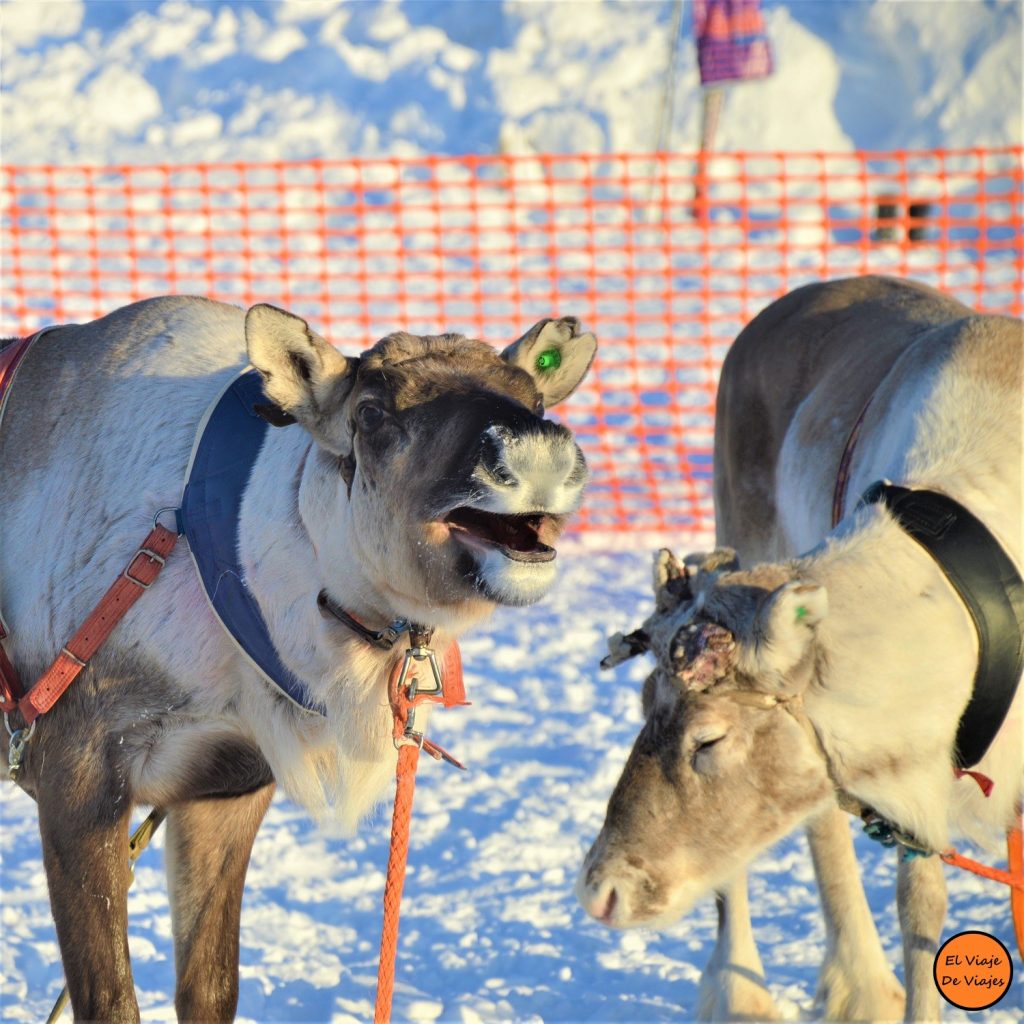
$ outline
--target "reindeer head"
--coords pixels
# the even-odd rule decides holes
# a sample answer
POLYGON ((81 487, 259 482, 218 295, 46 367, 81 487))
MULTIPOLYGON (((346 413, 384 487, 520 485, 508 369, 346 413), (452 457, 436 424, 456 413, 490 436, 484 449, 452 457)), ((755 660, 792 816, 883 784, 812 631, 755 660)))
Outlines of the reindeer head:
POLYGON ((573 317, 542 321, 502 352, 460 335, 418 336, 402 333, 388 335, 358 358, 343 356, 300 319, 269 306, 255 306, 245 318, 250 361, 261 373, 278 422, 298 422, 312 437, 299 494, 299 512, 319 557, 319 585, 341 600, 356 571, 380 610, 429 624, 457 625, 497 604, 527 604, 540 598, 554 581, 555 542, 569 514, 578 507, 587 475, 585 460, 568 429, 544 417, 545 410, 569 396, 587 373, 597 342, 573 317))
POLYGON ((825 589, 799 578, 796 566, 764 566, 740 573, 734 552, 722 550, 681 562, 665 550, 655 560, 655 611, 635 633, 612 637, 606 666, 647 649, 657 662, 643 689, 644 724, 609 802, 605 825, 587 856, 576 889, 587 912, 613 926, 668 923, 833 796, 832 784, 815 740, 797 716, 784 712, 788 703, 797 700, 813 676, 818 645, 815 631, 828 610, 825 589))

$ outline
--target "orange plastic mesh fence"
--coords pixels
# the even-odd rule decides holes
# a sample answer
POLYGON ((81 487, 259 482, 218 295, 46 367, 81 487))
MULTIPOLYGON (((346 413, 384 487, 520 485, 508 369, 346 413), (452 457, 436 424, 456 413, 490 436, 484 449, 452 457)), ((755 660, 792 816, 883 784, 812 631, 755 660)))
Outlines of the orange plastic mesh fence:
POLYGON ((558 413, 578 432, 594 476, 578 526, 593 531, 704 532, 712 526, 710 482, 714 392, 722 356, 739 329, 774 297, 809 281, 873 272, 909 276, 944 289, 977 309, 1022 314, 1022 154, 1021 148, 983 150, 828 154, 637 155, 395 158, 286 163, 119 167, 3 167, 2 322, 6 333, 25 333, 42 324, 90 319, 131 301, 163 293, 197 293, 241 305, 266 300, 300 313, 342 348, 354 352, 395 328, 421 333, 452 329, 504 345, 545 315, 576 315, 597 332, 602 347, 590 382, 558 413))

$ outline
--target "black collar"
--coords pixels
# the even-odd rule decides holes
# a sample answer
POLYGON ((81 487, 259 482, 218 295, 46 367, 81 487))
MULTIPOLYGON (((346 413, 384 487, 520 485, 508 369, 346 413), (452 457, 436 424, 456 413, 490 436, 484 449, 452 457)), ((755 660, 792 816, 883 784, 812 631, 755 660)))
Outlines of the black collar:
POLYGON ((434 631, 400 618, 395 620, 381 630, 372 630, 360 622, 333 600, 325 589, 320 592, 317 598, 317 603, 319 607, 337 619, 371 645, 382 650, 391 650, 403 633, 409 632, 413 646, 428 646, 434 631))
POLYGON ((1008 714, 1024 669, 1024 582, 1014 563, 980 520, 948 496, 928 490, 913 490, 881 481, 872 484, 861 497, 861 504, 884 503, 903 530, 930 553, 968 608, 978 634, 978 662, 972 693, 958 725, 955 750, 955 765, 963 770, 976 764, 986 753, 1008 714))

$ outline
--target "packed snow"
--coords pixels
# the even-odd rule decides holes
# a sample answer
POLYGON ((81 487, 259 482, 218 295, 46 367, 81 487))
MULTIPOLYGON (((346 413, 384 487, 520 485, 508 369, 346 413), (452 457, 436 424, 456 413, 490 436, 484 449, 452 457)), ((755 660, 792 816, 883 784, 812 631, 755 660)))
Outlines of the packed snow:
MULTIPOLYGON (((430 153, 651 150, 657 142, 663 103, 672 106, 669 148, 690 149, 698 139, 701 104, 685 6, 675 89, 665 94, 674 3, 343 3, 304 0, 282 3, 6 2, 0 6, 3 160, 9 164, 250 160, 430 153)), ((571 885, 639 725, 640 661, 607 674, 597 671, 606 636, 639 623, 649 608, 650 549, 645 541, 611 554, 577 539, 562 551, 563 574, 553 594, 536 608, 501 611, 462 644, 471 707, 435 714, 432 735, 470 766, 465 774, 427 760, 420 771, 399 957, 395 1020, 476 1022, 679 1021, 694 1017, 699 975, 713 944, 716 917, 710 899, 666 932, 613 932, 591 921, 576 904, 571 885)), ((778 74, 729 90, 718 136, 720 149, 836 150, 1020 144, 1021 138, 1021 3, 1020 2, 765 3, 778 74)), ((389 826, 384 808, 350 840, 323 834, 289 801, 277 799, 255 844, 243 912, 239 1018, 244 1021, 357 1021, 371 1017, 389 826)), ((0 1019, 43 1020, 63 984, 32 803, 19 790, 0 790, 0 1019)), ((772 992, 790 1019, 809 1019, 824 937, 806 842, 795 834, 757 860, 751 882, 755 928, 772 992)), ((173 954, 160 837, 138 865, 130 902, 132 956, 142 1016, 159 1022, 173 1018, 173 954)), ((1013 946, 1006 891, 971 875, 949 871, 950 905, 944 934, 981 927, 1013 946)), ((900 940, 894 905, 895 857, 858 834, 856 844, 887 955, 900 973, 900 940)), ((1024 1008, 1020 981, 998 1007, 978 1015, 946 1008, 946 1020, 1018 1021, 1024 1008)), ((708 537, 671 537, 680 552, 707 546, 708 537)))
MULTIPOLYGON (((498 611, 491 625, 463 642, 470 707, 434 713, 430 734, 469 766, 466 774, 425 758, 419 773, 402 923, 395 1003, 395 1020, 481 1022, 681 1021, 694 1017, 699 975, 714 942, 716 914, 709 899, 666 932, 611 931, 585 917, 571 890, 583 854, 601 826, 606 802, 640 724, 639 687, 646 668, 639 660, 608 674, 597 670, 607 634, 636 626, 651 604, 649 553, 595 553, 580 545, 563 553, 564 574, 553 595, 532 609, 498 611)), ((364 1021, 372 1015, 389 826, 386 808, 349 840, 324 836, 295 805, 277 799, 255 843, 242 917, 240 1020, 251 1021, 364 1021)), ((36 1022, 46 1015, 62 984, 30 799, 6 786, 2 812, 3 1020, 36 1022)), ((824 935, 806 842, 795 835, 758 860, 751 883, 754 920, 771 990, 791 1019, 810 1017, 817 969, 824 955, 824 935)), ((159 840, 140 862, 130 900, 130 927, 137 991, 145 1020, 163 1021, 173 1017, 173 954, 159 840)), ((950 903, 945 935, 972 927, 992 930, 1011 946, 1006 892, 967 873, 949 871, 950 903)), ((899 964, 900 943, 894 903, 896 856, 858 835, 865 880, 888 956, 899 964)), ((1021 987, 986 1015, 947 1011, 946 1020, 1018 1021, 1021 987)))

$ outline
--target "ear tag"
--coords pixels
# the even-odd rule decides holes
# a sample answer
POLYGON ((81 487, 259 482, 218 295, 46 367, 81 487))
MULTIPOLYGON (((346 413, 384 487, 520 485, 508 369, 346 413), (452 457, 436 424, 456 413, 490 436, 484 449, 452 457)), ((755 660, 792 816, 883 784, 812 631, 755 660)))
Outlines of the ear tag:
POLYGON ((803 618, 808 615, 808 609, 804 606, 798 606, 796 609, 796 616, 797 622, 803 618))
POLYGON ((561 353, 559 349, 555 348, 545 350, 538 355, 536 361, 536 370, 542 374, 552 372, 560 367, 561 361, 561 353))

